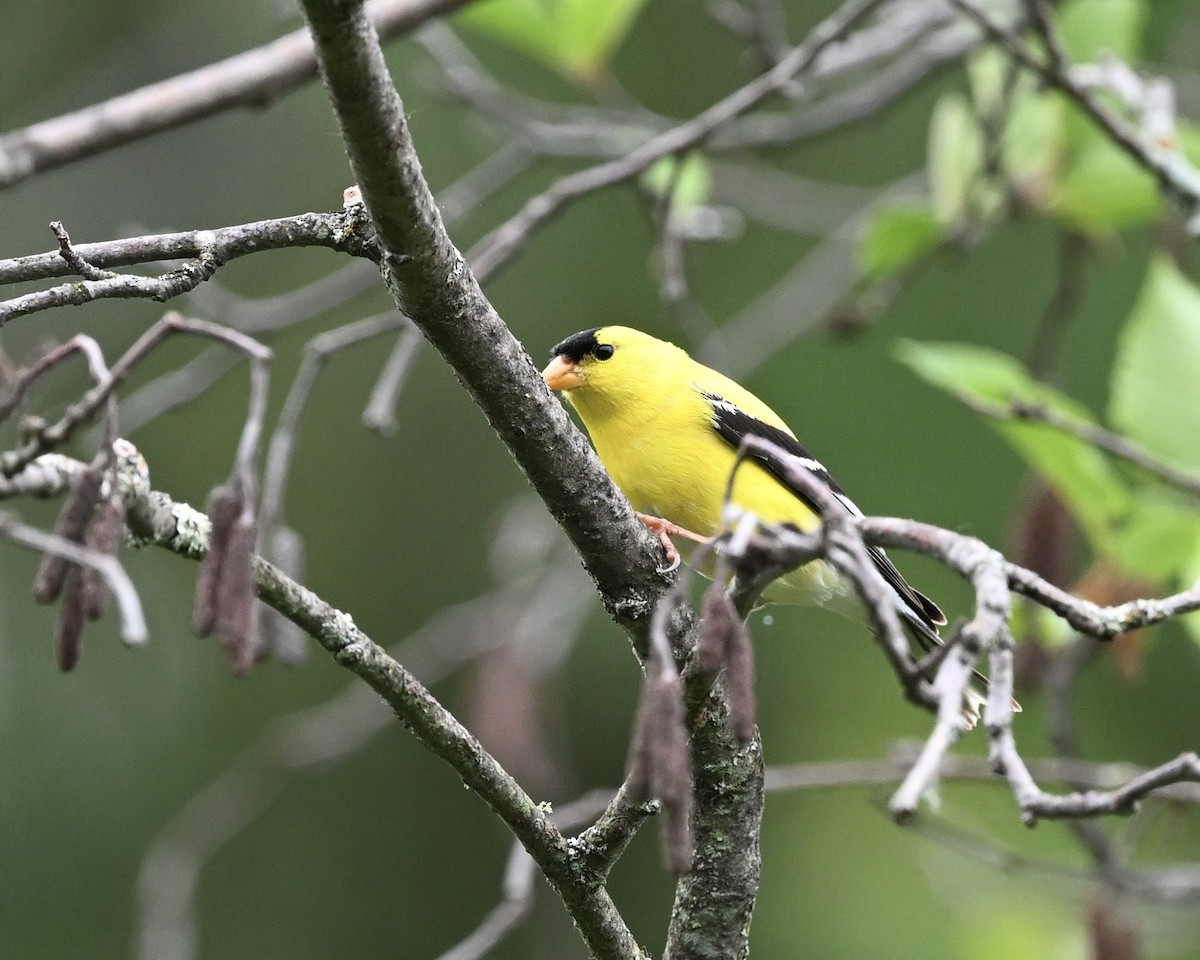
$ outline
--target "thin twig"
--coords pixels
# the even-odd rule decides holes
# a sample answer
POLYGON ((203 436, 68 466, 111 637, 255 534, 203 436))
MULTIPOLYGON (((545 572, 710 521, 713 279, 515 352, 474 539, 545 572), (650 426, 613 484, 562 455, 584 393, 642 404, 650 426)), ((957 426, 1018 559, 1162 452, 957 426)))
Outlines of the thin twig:
MULTIPOLYGON (((605 889, 582 883, 572 870, 569 844, 541 807, 513 779, 456 718, 440 704, 415 676, 367 637, 346 613, 337 610, 260 558, 254 559, 258 596, 318 640, 340 665, 351 671, 384 698, 413 734, 430 750, 451 765, 473 791, 506 823, 554 885, 581 925, 586 924, 597 953, 604 958, 640 958, 645 955, 626 930, 605 889)), ((134 497, 128 504, 129 523, 138 537, 192 558, 204 551, 208 519, 162 494, 134 497)))
POLYGON ((397 337, 382 371, 377 379, 361 417, 363 425, 385 435, 391 435, 398 427, 396 412, 399 396, 407 381, 410 370, 423 341, 419 331, 411 324, 397 337))
MULTIPOLYGON (((812 762, 767 767, 767 791, 848 789, 897 783, 908 773, 919 754, 920 743, 915 741, 899 741, 885 758, 873 760, 812 762)), ((1028 768, 1039 780, 1067 784, 1079 789, 1113 789, 1148 771, 1129 763, 1095 762, 1074 758, 1053 756, 1026 760, 1028 768)), ((998 776, 986 758, 950 753, 943 758, 940 774, 942 781, 995 783, 998 776)), ((1200 783, 1180 782, 1163 788, 1155 795, 1164 800, 1192 805, 1200 805, 1200 783)))
MULTIPOLYGON (((371 258, 379 256, 367 234, 360 229, 364 226, 359 208, 346 211, 302 214, 295 216, 222 227, 72 245, 74 253, 95 267, 104 268, 163 261, 204 259, 223 264, 239 257, 267 250, 317 246, 371 258)), ((68 276, 76 272, 57 251, 0 260, 0 285, 68 276)))
POLYGON ((304 358, 289 391, 270 442, 264 475, 261 511, 261 530, 272 530, 283 514, 282 507, 287 478, 299 425, 322 368, 332 355, 354 345, 400 328, 411 327, 411 323, 397 312, 392 311, 351 323, 325 332, 308 341, 304 349, 304 358))
MULTIPOLYGON (((327 701, 273 720, 226 770, 180 808, 165 825, 143 857, 138 886, 138 956, 143 960, 189 960, 196 955, 198 932, 195 899, 203 873, 217 853, 267 813, 285 790, 306 772, 346 762, 394 724, 395 719, 371 689, 356 680, 327 701)), ((563 559, 561 550, 532 557, 531 567, 497 566, 498 580, 489 592, 441 611, 388 652, 428 683, 437 682, 479 657, 543 630, 554 635, 555 642, 568 643, 577 633, 583 617, 569 623, 562 617, 546 617, 548 592, 583 611, 589 590, 564 591, 559 574, 563 559)))
POLYGON ((99 384, 106 383, 111 377, 100 346, 93 338, 85 334, 77 334, 64 343, 45 352, 29 367, 17 371, 13 378, 9 394, 0 404, 0 421, 7 419, 18 406, 32 383, 67 357, 76 352, 84 353, 92 378, 99 384))
MULTIPOLYGON (((0 473, 10 478, 40 454, 64 442, 81 425, 91 419, 146 356, 168 337, 177 332, 189 333, 218 340, 241 351, 256 362, 264 363, 270 359, 270 350, 246 335, 207 321, 188 320, 171 311, 150 328, 113 364, 109 376, 87 392, 66 410, 58 421, 38 429, 18 448, 0 454, 0 473)), ((259 406, 265 405, 265 388, 260 388, 259 406)))
MULTIPOLYGON (((488 914, 475 930, 452 948, 439 956, 436 960, 479 960, 490 952, 529 912, 533 904, 536 864, 519 843, 514 842, 504 874, 502 885, 502 900, 488 914)), ((603 809, 612 796, 612 791, 600 789, 591 792, 552 812, 553 821, 560 830, 567 831, 590 819, 603 809)))
POLYGON ((1064 75, 1069 68, 1069 62, 1059 34, 1052 24, 1049 0, 1023 0, 1028 21, 1046 48, 1050 68, 1064 75))
POLYGON ((51 231, 59 242, 61 256, 74 272, 89 280, 104 280, 111 279, 113 274, 96 267, 84 259, 73 247, 68 233, 61 221, 52 221, 50 225, 51 231))
POLYGON ((246 333, 258 335, 294 326, 349 302, 360 295, 377 288, 379 284, 378 269, 370 262, 355 260, 330 272, 311 282, 277 295, 252 298, 236 294, 212 279, 188 294, 189 302, 218 320, 246 333))
POLYGON ((1012 399, 1007 405, 988 402, 964 392, 956 392, 955 397, 971 410, 991 419, 1041 423, 1051 428, 1078 438, 1149 473, 1169 486, 1195 498, 1200 498, 1200 476, 1177 468, 1157 458, 1129 439, 1086 421, 1063 414, 1047 406, 1012 399))
MULTIPOLYGON (((753 439, 743 444, 743 451, 765 460, 797 493, 816 508, 823 518, 822 547, 827 560, 853 581, 880 635, 899 634, 895 598, 864 551, 867 543, 915 550, 935 558, 971 582, 976 596, 974 617, 959 629, 954 649, 941 662, 931 688, 938 721, 888 806, 899 820, 913 816, 923 794, 935 783, 945 757, 960 731, 963 697, 977 657, 986 653, 990 664, 989 689, 984 717, 989 739, 989 760, 994 770, 1006 777, 1026 824, 1045 818, 1080 818, 1131 813, 1139 800, 1167 784, 1200 780, 1200 757, 1188 752, 1113 789, 1054 795, 1038 787, 1017 749, 1012 727, 1013 640, 1009 623, 1011 614, 1010 587, 1057 612, 1080 630, 1085 624, 1095 636, 1110 636, 1200 607, 1200 586, 1164 600, 1140 600, 1109 609, 1070 596, 1014 564, 977 539, 913 521, 855 517, 833 497, 823 481, 800 461, 765 441, 753 439)), ((779 573, 812 560, 812 538, 773 529, 774 545, 760 546, 779 573)), ((929 704, 902 634, 883 644, 902 683, 917 702, 929 704)))
POLYGON ((774 68, 713 105, 689 121, 656 136, 619 158, 561 178, 547 190, 527 202, 520 212, 485 237, 467 254, 477 277, 484 281, 517 253, 534 231, 572 200, 601 188, 633 178, 663 157, 682 153, 704 143, 714 132, 786 86, 810 67, 825 48, 841 39, 853 26, 879 6, 884 0, 852 0, 812 30, 807 39, 788 53, 774 68))

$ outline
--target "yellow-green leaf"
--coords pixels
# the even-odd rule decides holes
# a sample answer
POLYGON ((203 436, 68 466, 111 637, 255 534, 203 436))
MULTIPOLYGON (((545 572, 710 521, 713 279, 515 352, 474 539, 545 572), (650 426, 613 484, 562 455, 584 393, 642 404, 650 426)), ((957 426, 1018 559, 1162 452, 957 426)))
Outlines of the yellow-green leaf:
POLYGON ((574 79, 589 79, 601 71, 610 61, 646 0, 482 0, 467 7, 459 16, 462 21, 529 55, 536 57, 554 69, 574 79))
POLYGON ((1068 0, 1060 6, 1057 16, 1057 24, 1069 59, 1074 62, 1094 62, 1104 54, 1109 54, 1128 63, 1136 63, 1141 57, 1142 39, 1147 11, 1142 0, 1068 0))
POLYGON ((1109 420, 1117 429, 1156 456, 1184 469, 1200 472, 1200 290, 1163 256, 1152 262, 1145 283, 1118 342, 1110 393, 1109 420))
MULTIPOLYGON (((1063 499, 1097 551, 1107 555, 1113 553, 1115 529, 1130 511, 1131 496, 1124 482, 1107 457, 1087 442, 1039 422, 988 419, 990 424, 1063 499)), ((1089 412, 1079 403, 1032 379, 1016 360, 997 351, 965 344, 900 341, 895 349, 898 358, 926 381, 954 395, 962 395, 987 404, 1006 406, 1014 401, 1043 407, 1084 422, 1093 422, 1089 412)))
POLYGON ((928 165, 934 213, 943 226, 954 227, 967 219, 969 192, 981 169, 983 150, 982 134, 970 103, 960 93, 946 93, 938 101, 931 116, 928 146, 928 165))
POLYGON ((1052 213, 1075 228, 1092 234, 1106 234, 1152 221, 1160 215, 1161 198, 1152 176, 1142 167, 1106 140, 1098 140, 1074 158, 1060 180, 1050 203, 1052 213))
POLYGON ((942 228, 931 207, 918 201, 904 203, 899 202, 879 208, 865 226, 858 250, 861 268, 866 278, 875 281, 902 271, 936 248, 942 238, 942 228))
POLYGON ((1174 581, 1192 564, 1200 549, 1200 515, 1195 506, 1147 484, 1137 490, 1130 515, 1119 529, 1113 558, 1125 572, 1139 578, 1159 582, 1174 581))
POLYGON ((672 206, 677 210, 688 210, 705 204, 709 199, 711 187, 711 171, 705 156, 693 151, 684 158, 681 169, 675 157, 664 157, 653 164, 642 174, 641 185, 659 197, 673 185, 672 206))

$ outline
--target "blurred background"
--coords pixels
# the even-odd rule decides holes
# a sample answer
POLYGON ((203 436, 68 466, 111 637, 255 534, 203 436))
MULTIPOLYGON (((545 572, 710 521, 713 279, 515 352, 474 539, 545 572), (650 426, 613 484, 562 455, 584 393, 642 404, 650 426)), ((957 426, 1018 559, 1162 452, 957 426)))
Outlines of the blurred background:
MULTIPOLYGON (((55 610, 35 607, 28 592, 38 557, 0 544, 0 954, 13 957, 172 956, 191 934, 196 957, 438 956, 465 936, 498 901, 510 838, 485 806, 317 648, 299 666, 268 662, 235 679, 216 640, 198 641, 189 628, 195 565, 159 551, 122 554, 147 606, 153 642, 141 651, 123 649, 111 618, 91 630, 80 667, 61 675, 52 650, 55 610)), ((1006 437, 897 359, 897 343, 955 341, 1007 353, 1100 417, 1122 332, 1144 289, 1154 249, 1172 249, 1184 274, 1195 257, 1157 201, 1098 223, 1066 202, 951 209, 944 185, 934 230, 864 261, 863 236, 880 201, 928 197, 927 173, 958 105, 977 102, 980 81, 950 63, 865 119, 773 149, 725 153, 695 175, 696 197, 676 200, 688 291, 664 296, 662 205, 653 198, 670 171, 575 202, 486 284, 488 296, 540 365, 552 344, 582 328, 624 322, 685 345, 732 373, 771 404, 870 514, 913 516, 1020 552, 1019 521, 1043 489, 1006 437), (1044 331, 1068 270, 1074 299, 1044 331)), ((361 416, 394 342, 379 337, 330 358, 301 424, 284 513, 307 547, 303 581, 399 655, 538 797, 561 806, 594 788, 618 785, 641 674, 622 634, 606 617, 577 561, 502 447, 433 350, 417 349, 390 430, 367 430, 361 416)), ((1197 909, 1105 892, 1073 831, 1055 822, 1025 829, 1003 784, 949 782, 916 828, 900 829, 886 816, 887 785, 772 792, 763 824, 763 880, 752 933, 754 957, 1089 957, 1089 926, 1099 914, 1135 929, 1145 957, 1200 958, 1197 909)), ((431 186, 457 192, 450 233, 464 251, 579 159, 522 156, 511 132, 450 92, 444 66, 463 62, 521 98, 687 118, 751 79, 757 69, 745 40, 690 1, 651 0, 634 6, 602 55, 565 67, 474 13, 428 36, 390 41, 387 53, 431 186), (482 188, 462 201, 462 179, 487 161, 482 188)), ((260 111, 237 110, 35 177, 0 193, 0 258, 52 249, 48 221, 63 220, 76 242, 222 225, 338 207, 351 175, 322 88, 313 83, 260 111)), ((290 3, 79 2, 12 6, 0 39, 0 127, 16 129, 262 44, 300 25, 290 3)), ((779 608, 755 619, 760 725, 769 765, 880 759, 928 731, 931 718, 910 706, 864 630, 820 611, 779 608)), ((1174 622, 1089 660, 1072 699, 1080 749, 1088 759, 1154 765, 1197 745, 1199 657, 1191 634, 1174 622)), ((149 461, 154 486, 198 507, 229 471, 247 398, 245 366, 236 366, 193 402, 150 420, 132 408, 134 392, 202 351, 182 340, 159 349, 129 385, 126 432, 149 461)), ((1134 8, 1135 65, 1175 81, 1181 116, 1200 114, 1200 9, 1189 2, 1079 3, 1081 22, 1110 23, 1134 8)), ((268 253, 231 263, 183 312, 239 323, 240 300, 274 297, 346 267, 343 257, 323 250, 268 253)), ((15 365, 81 330, 116 354, 163 313, 160 305, 110 301, 23 318, 0 331, 0 348, 15 365)), ((641 942, 660 951, 674 891, 651 824, 612 873, 612 894, 641 942)), ((1195 812, 1154 802, 1135 821, 1103 825, 1142 867, 1200 859, 1195 812)), ((273 334, 272 416, 277 415, 311 337, 391 306, 382 286, 369 284, 346 302, 273 334)), ((554 895, 538 880, 532 916, 490 954, 498 958, 583 958, 584 950, 554 895)), ((1051 753, 1040 672, 1061 636, 1025 650, 1017 738, 1027 758, 1051 753)), ((904 574, 953 615, 966 612, 967 588, 933 563, 902 556, 904 574)), ((28 408, 57 414, 87 385, 81 363, 41 381, 28 408)), ((793 43, 837 5, 786 0, 778 7, 793 43)), ((1094 567, 1095 549, 1080 535, 1061 551, 1066 585, 1094 567)), ((18 503, 22 518, 48 527, 57 504, 18 503)), ((983 757, 986 738, 976 730, 957 749, 983 757)), ((1164 593, 1176 584, 1165 573, 1144 590, 1164 593)))

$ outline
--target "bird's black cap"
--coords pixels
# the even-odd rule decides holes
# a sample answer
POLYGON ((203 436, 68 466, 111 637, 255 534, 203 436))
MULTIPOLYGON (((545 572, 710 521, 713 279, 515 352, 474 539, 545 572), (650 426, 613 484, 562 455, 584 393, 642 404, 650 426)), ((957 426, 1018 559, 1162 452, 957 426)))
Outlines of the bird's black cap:
POLYGON ((599 344, 596 334, 602 328, 597 327, 577 333, 567 338, 552 348, 550 355, 552 359, 562 356, 578 364, 586 355, 593 353, 599 344))

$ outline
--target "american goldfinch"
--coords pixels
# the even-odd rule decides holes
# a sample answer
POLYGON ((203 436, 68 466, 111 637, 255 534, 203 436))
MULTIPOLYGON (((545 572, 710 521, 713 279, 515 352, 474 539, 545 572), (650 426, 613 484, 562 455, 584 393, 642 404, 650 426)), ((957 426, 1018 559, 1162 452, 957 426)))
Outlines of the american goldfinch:
MULTIPOLYGON (((542 375, 549 388, 563 393, 586 426, 599 457, 642 521, 669 546, 668 535, 705 539, 721 532, 727 484, 741 440, 748 435, 762 436, 800 459, 852 515, 863 514, 771 408, 734 381, 694 360, 683 349, 628 327, 611 326, 582 331, 557 344, 542 375)), ((766 523, 791 524, 803 531, 813 531, 821 522, 815 510, 771 472, 769 462, 749 460, 738 470, 730 502, 766 523)), ((821 605, 862 621, 865 611, 853 586, 825 561, 818 559, 777 580, 766 590, 764 601, 821 605)), ((925 650, 941 642, 936 628, 947 621, 938 606, 910 586, 881 549, 870 547, 870 558, 894 592, 898 613, 925 650)), ((983 697, 971 689, 963 713, 973 723, 983 697)))

